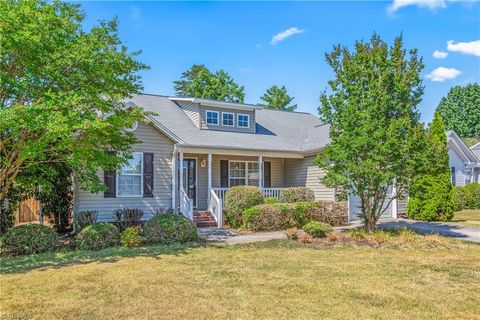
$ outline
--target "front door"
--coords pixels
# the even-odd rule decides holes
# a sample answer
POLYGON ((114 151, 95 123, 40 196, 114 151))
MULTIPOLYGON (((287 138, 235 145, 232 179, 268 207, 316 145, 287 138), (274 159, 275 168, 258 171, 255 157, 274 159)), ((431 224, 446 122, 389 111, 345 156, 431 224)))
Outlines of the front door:
POLYGON ((183 180, 184 178, 183 184, 186 192, 190 199, 192 199, 194 207, 198 206, 197 205, 196 198, 196 159, 184 159, 183 162, 183 180))

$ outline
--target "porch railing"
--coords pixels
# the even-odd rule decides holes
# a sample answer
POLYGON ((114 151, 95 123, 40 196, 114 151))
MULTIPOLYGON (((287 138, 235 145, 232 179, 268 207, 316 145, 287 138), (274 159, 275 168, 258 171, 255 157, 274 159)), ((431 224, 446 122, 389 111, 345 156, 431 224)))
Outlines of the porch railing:
POLYGON ((221 200, 213 189, 211 189, 208 201, 208 208, 209 210, 213 215, 217 223, 217 227, 221 228, 223 225, 223 203, 222 198, 221 200))
POLYGON ((193 200, 188 197, 188 195, 183 188, 180 188, 180 212, 185 216, 191 220, 193 221, 193 200))
MULTIPOLYGON (((285 188, 262 188, 261 190, 264 197, 269 197, 278 198, 282 195, 281 194, 285 188)), ((216 194, 221 201, 222 205, 222 210, 224 207, 224 203, 225 195, 229 188, 213 188, 214 193, 216 194)))

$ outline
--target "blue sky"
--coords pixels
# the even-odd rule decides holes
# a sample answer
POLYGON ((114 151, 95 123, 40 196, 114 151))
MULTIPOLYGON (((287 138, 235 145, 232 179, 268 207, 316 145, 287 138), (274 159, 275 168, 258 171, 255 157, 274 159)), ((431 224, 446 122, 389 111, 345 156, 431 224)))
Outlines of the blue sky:
POLYGON ((152 68, 142 73, 145 92, 168 95, 174 95, 172 82, 180 78, 182 72, 194 64, 204 64, 213 71, 222 68, 232 75, 235 81, 245 86, 245 103, 257 103, 267 88, 274 84, 285 85, 299 106, 297 110, 318 114, 319 96, 333 75, 324 58, 325 52, 330 52, 334 44, 354 45, 355 40, 368 40, 374 30, 390 43, 402 31, 406 48, 417 48, 424 59, 425 67, 423 72, 425 92, 420 108, 422 120, 427 122, 432 119, 434 110, 440 100, 452 86, 480 81, 480 3, 472 1, 465 2, 442 0, 404 0, 400 1, 350 2, 170 2, 80 2, 87 15, 85 27, 89 28, 100 19, 109 19, 117 15, 120 21, 120 37, 131 50, 142 50, 140 60, 152 68))

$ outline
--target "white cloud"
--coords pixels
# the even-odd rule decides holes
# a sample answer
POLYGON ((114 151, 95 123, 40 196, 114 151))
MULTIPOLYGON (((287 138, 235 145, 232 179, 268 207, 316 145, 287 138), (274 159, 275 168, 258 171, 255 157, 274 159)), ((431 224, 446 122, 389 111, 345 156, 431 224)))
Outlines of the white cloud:
POLYGON ((272 37, 270 44, 273 45, 277 44, 277 43, 282 41, 289 37, 290 37, 296 34, 300 34, 306 31, 295 27, 293 27, 279 33, 272 37))
POLYGON ((448 53, 443 51, 435 50, 433 53, 433 57, 439 59, 445 59, 448 55, 448 53))
POLYGON ((469 42, 456 42, 452 40, 448 41, 447 42, 447 50, 454 52, 459 52, 463 54, 470 55, 480 56, 480 40, 473 41, 469 42))
POLYGON ((394 13, 401 8, 409 6, 415 5, 419 7, 423 7, 428 8, 432 10, 438 8, 445 8, 446 4, 445 0, 393 0, 393 2, 387 7, 387 11, 390 13, 394 13))
POLYGON ((453 79, 457 77, 462 73, 460 71, 454 68, 451 68, 439 67, 430 72, 427 76, 426 74, 426 78, 432 80, 430 81, 439 82, 443 82, 447 80, 453 79))
POLYGON ((134 5, 130 6, 130 11, 131 17, 133 20, 137 20, 141 18, 142 13, 140 8, 137 6, 134 5))

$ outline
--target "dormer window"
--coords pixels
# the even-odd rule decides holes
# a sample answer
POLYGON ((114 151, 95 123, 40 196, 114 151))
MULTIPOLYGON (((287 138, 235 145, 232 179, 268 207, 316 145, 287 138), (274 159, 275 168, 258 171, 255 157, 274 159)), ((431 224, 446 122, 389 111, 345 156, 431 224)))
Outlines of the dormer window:
POLYGON ((206 123, 210 125, 219 125, 219 113, 216 111, 214 111, 206 110, 206 123))
POLYGON ((237 117, 237 126, 241 128, 249 128, 249 118, 250 116, 246 114, 238 114, 237 117))
POLYGON ((234 113, 226 112, 222 112, 222 125, 224 126, 233 127, 234 125, 234 113))

